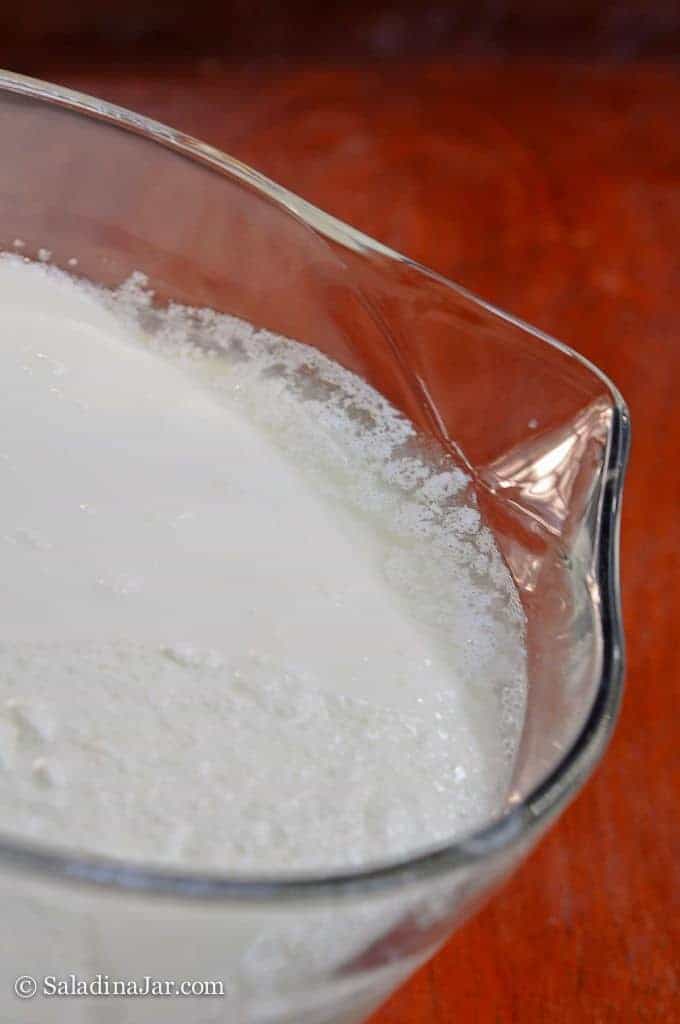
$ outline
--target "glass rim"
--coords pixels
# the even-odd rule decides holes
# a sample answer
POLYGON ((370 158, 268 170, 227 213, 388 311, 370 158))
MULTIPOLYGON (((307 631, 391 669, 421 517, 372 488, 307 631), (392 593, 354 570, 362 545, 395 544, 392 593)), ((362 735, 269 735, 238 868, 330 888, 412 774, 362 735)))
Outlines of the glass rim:
POLYGON ((154 894, 188 899, 270 903, 356 897, 444 875, 503 853, 547 825, 590 774, 603 753, 613 729, 623 689, 624 645, 620 602, 619 539, 621 498, 630 442, 630 416, 620 392, 604 372, 567 345, 480 298, 468 290, 328 214, 229 155, 182 132, 117 105, 54 84, 0 69, 0 92, 18 94, 97 119, 146 138, 254 188, 323 235, 358 252, 374 252, 413 269, 475 303, 479 307, 577 361, 603 382, 612 398, 612 419, 603 467, 594 561, 591 568, 599 601, 592 601, 602 640, 600 673, 595 696, 585 721, 569 747, 544 776, 524 797, 480 828, 461 838, 395 861, 342 872, 290 874, 281 877, 238 875, 160 868, 93 855, 71 854, 55 847, 32 844, 0 834, 0 863, 54 879, 91 884, 145 895, 154 894))

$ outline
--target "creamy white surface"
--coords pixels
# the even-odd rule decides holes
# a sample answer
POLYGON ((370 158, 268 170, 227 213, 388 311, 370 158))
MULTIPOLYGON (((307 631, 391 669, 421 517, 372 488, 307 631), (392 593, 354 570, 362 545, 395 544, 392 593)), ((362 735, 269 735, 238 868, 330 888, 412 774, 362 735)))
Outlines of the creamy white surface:
MULTIPOLYGON (((262 335, 228 318, 199 317, 206 339, 225 353, 201 358, 185 345, 190 314, 175 310, 155 324, 156 341, 134 321, 143 296, 132 286, 113 301, 45 267, 0 258, 0 477, 3 497, 0 510, 0 829, 109 855, 232 870, 319 869, 385 859, 446 839, 496 812, 504 796, 522 715, 524 688, 522 618, 505 568, 465 491, 464 475, 453 466, 431 470, 418 454, 402 455, 413 431, 363 384, 337 368, 339 384, 351 396, 341 409, 366 407, 382 428, 369 437, 320 397, 303 397, 272 369, 305 348, 262 335), (230 359, 226 337, 250 346, 249 359, 230 359)), ((333 376, 333 365, 319 359, 317 370, 333 376)))

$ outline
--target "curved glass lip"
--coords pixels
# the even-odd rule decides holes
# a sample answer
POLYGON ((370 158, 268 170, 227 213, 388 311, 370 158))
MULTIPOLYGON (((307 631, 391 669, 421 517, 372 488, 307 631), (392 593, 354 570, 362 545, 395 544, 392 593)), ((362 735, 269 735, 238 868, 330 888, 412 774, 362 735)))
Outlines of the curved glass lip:
POLYGON ((544 829, 586 780, 604 752, 615 723, 623 689, 624 647, 620 600, 619 565, 620 506, 630 443, 630 418, 626 404, 613 382, 594 364, 563 343, 480 298, 454 282, 386 246, 328 214, 226 153, 154 120, 102 100, 57 85, 0 69, 0 91, 18 94, 91 117, 145 137, 254 188, 324 236, 358 252, 378 254, 418 271, 578 362, 603 382, 612 398, 612 418, 601 480, 595 551, 591 572, 596 595, 592 600, 602 642, 600 676, 593 704, 577 736, 555 765, 524 798, 482 828, 451 843, 400 860, 356 870, 329 874, 289 874, 282 878, 168 870, 101 857, 66 853, 56 848, 29 844, 0 835, 0 863, 44 876, 133 892, 211 901, 267 903, 356 897, 412 884, 463 869, 503 854, 544 829))

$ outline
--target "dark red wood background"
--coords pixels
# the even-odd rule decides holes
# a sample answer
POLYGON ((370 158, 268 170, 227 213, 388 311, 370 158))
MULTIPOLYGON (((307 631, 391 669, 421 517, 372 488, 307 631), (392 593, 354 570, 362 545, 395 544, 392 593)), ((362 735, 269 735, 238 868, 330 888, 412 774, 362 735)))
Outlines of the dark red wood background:
POLYGON ((335 214, 556 335, 599 364, 617 382, 631 407, 635 441, 624 506, 623 539, 624 604, 629 654, 628 689, 619 727, 605 762, 584 792, 506 889, 376 1016, 375 1024, 592 1024, 680 1020, 680 876, 679 775, 680 717, 680 69, 631 64, 617 67, 489 61, 466 63, 422 61, 378 66, 228 69, 212 58, 178 70, 50 70, 33 62, 30 70, 150 114, 222 147, 335 214))
POLYGON ((191 0, 117 0, 113 3, 94 3, 90 0, 26 0, 0 4, 0 62, 35 67, 44 62, 45 54, 61 54, 79 60, 88 53, 110 60, 140 62, 171 56, 206 55, 238 60, 258 58, 267 60, 348 58, 355 59, 472 54, 554 55, 623 60, 644 57, 673 57, 680 50, 680 0, 433 0, 191 0))

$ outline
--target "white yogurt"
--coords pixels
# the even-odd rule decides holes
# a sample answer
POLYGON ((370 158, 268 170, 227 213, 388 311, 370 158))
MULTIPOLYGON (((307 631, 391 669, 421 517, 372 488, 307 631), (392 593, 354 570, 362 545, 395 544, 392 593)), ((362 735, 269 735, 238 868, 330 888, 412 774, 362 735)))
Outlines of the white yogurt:
POLYGON ((475 506, 467 477, 442 453, 426 452, 410 424, 363 382, 312 350, 226 316, 177 308, 154 313, 139 276, 114 294, 96 290, 42 264, 4 255, 0 260, 0 482, 0 830, 71 848, 149 862, 245 873, 335 869, 390 859, 442 842, 497 813, 505 798, 523 715, 525 692, 524 620, 510 576, 475 506))

